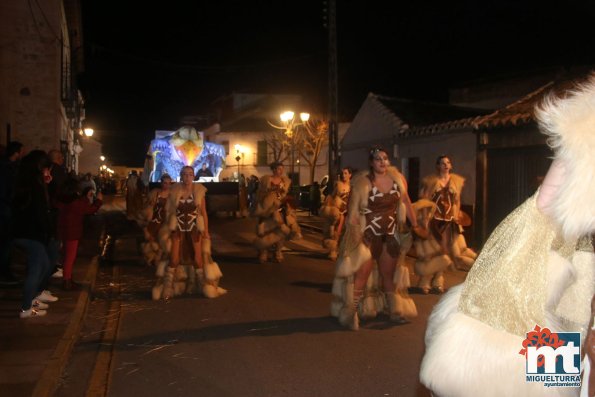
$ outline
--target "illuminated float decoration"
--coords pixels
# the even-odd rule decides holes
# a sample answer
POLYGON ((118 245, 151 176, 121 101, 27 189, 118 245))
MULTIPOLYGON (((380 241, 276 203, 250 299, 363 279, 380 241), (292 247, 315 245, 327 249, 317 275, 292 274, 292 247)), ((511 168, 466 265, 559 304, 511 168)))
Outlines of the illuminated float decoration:
POLYGON ((187 165, 193 167, 195 174, 201 168, 203 163, 207 163, 207 168, 212 172, 214 181, 218 181, 219 174, 225 165, 226 152, 223 146, 218 144, 204 141, 204 133, 195 129, 194 127, 184 126, 176 131, 168 132, 159 131, 158 137, 151 141, 146 162, 153 163, 148 165, 151 170, 150 182, 158 182, 163 174, 168 173, 174 180, 178 180, 181 168, 187 165))

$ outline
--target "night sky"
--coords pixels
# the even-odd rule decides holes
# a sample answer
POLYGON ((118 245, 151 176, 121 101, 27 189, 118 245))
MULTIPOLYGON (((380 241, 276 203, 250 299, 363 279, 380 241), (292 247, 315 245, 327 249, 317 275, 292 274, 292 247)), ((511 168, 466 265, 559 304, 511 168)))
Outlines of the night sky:
MULTIPOLYGON (((86 100, 87 122, 94 127, 112 164, 141 165, 148 144, 157 129, 177 129, 180 116, 207 113, 208 105, 219 97, 234 92, 301 94, 314 111, 325 112, 327 104, 327 30, 323 27, 324 0, 276 1, 162 1, 154 5, 144 1, 82 0, 86 69, 79 82, 86 100)), ((441 102, 448 101, 448 88, 465 82, 523 73, 554 67, 595 66, 595 35, 591 28, 595 15, 595 1, 565 1, 556 6, 535 2, 500 0, 426 2, 422 1, 355 1, 337 0, 337 23, 339 90, 339 111, 344 119, 351 119, 369 92, 399 97, 441 102)))

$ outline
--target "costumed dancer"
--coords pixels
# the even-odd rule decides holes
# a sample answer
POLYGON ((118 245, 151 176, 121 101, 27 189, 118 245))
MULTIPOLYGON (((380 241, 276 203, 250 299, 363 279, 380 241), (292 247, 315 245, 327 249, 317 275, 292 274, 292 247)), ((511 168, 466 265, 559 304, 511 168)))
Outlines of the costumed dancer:
POLYGON ((460 270, 467 271, 472 267, 477 255, 472 249, 468 248, 463 233, 462 224, 469 225, 470 223, 461 221, 471 219, 461 211, 461 195, 465 179, 461 176, 451 172, 452 168, 451 160, 448 156, 442 155, 436 159, 436 174, 430 175, 423 179, 420 195, 421 199, 413 205, 418 215, 418 219, 430 232, 427 239, 416 238, 415 246, 418 259, 415 265, 415 273, 420 276, 418 287, 425 295, 431 291, 438 293, 444 293, 444 280, 443 273, 449 266, 453 265, 460 270))
POLYGON ((194 177, 193 167, 184 166, 180 172, 181 182, 172 187, 166 205, 167 221, 164 226, 169 230, 169 234, 160 232, 159 236, 165 236, 169 240, 160 242, 169 252, 169 264, 153 289, 153 299, 169 299, 184 292, 192 293, 198 288, 206 298, 215 298, 227 292, 219 286, 219 281, 222 276, 219 266, 211 258, 211 245, 205 201, 206 188, 202 184, 193 183, 194 177))
POLYGON ((164 248, 159 243, 159 241, 166 241, 168 236, 159 236, 160 233, 169 234, 168 229, 163 227, 167 219, 166 214, 166 205, 172 183, 172 178, 167 174, 163 174, 160 179, 160 187, 151 190, 148 195, 146 205, 144 209, 144 214, 146 221, 143 230, 145 241, 142 245, 142 249, 145 260, 148 265, 157 265, 163 260, 164 248))
POLYGON ((358 173, 353 179, 345 232, 341 243, 333 286, 334 300, 331 305, 331 314, 339 319, 341 324, 353 330, 359 329, 359 318, 375 317, 379 311, 387 311, 392 321, 401 323, 417 315, 416 306, 407 291, 409 286, 409 270, 404 264, 405 254, 411 246, 411 235, 406 232, 405 216, 411 221, 414 231, 420 232, 407 191, 407 186, 404 176, 395 168, 390 166, 387 151, 375 147, 369 154, 370 171, 358 173))
MULTIPOLYGON (((590 235, 595 231, 595 159, 595 74, 587 82, 562 98, 549 97, 535 112, 541 131, 550 136, 548 142, 555 152, 555 158, 538 192, 511 213, 494 231, 486 243, 464 283, 449 290, 432 312, 426 333, 426 352, 422 362, 420 379, 437 396, 578 396, 578 387, 547 387, 542 383, 526 381, 527 353, 522 351, 527 334, 538 326, 554 332, 580 332, 582 348, 592 314, 590 305, 595 289, 595 257, 590 235)), ((588 382, 589 374, 583 374, 583 388, 588 382)))
POLYGON ((288 192, 292 182, 284 173, 284 165, 278 161, 269 165, 273 175, 264 175, 260 181, 256 197, 257 202, 252 215, 258 217, 257 230, 257 237, 253 242, 259 251, 258 258, 261 263, 265 263, 268 259, 270 250, 274 250, 274 258, 276 262, 282 262, 284 258, 282 252, 283 245, 287 239, 301 239, 301 230, 298 224, 294 209, 290 202, 288 192))
POLYGON ((351 189, 350 183, 353 171, 350 167, 343 167, 341 174, 341 180, 336 181, 332 194, 328 195, 323 205, 320 210, 320 215, 328 221, 324 231, 324 236, 322 245, 329 250, 328 258, 334 261, 337 259, 339 242, 343 229, 347 212, 349 197, 351 189))

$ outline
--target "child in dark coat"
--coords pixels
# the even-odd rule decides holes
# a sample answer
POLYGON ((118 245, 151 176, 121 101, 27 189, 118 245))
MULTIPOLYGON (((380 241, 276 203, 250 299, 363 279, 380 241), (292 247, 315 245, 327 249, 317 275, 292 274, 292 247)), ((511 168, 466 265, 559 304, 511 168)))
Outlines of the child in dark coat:
POLYGON ((78 289, 80 285, 72 280, 72 269, 77 256, 78 245, 83 233, 83 221, 85 215, 96 213, 101 206, 103 197, 101 192, 98 193, 94 202, 93 197, 94 191, 90 188, 85 188, 82 195, 78 195, 77 180, 68 180, 64 188, 64 193, 59 201, 54 205, 59 209, 58 224, 58 235, 62 242, 63 264, 63 289, 68 290, 78 289))

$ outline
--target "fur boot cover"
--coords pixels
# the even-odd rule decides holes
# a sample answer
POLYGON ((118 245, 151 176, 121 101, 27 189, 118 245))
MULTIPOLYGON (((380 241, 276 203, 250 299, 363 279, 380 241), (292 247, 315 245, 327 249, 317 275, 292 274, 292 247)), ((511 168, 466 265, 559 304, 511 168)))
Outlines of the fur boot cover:
POLYGON ((141 249, 144 259, 147 264, 151 266, 155 265, 161 258, 161 252, 160 247, 158 243, 154 241, 146 241, 141 244, 141 249))
POLYGON ((338 255, 338 244, 337 240, 331 239, 324 239, 323 242, 323 247, 328 249, 329 253, 328 257, 332 260, 336 260, 338 255))
POLYGON ((203 295, 208 298, 216 298, 228 292, 219 286, 219 282, 223 275, 217 263, 213 261, 211 254, 211 239, 203 239, 202 246, 204 280, 198 280, 201 282, 203 295))
MULTIPOLYGON (((174 297, 174 283, 175 273, 176 269, 168 266, 165 270, 165 274, 163 277, 163 287, 161 290, 162 294, 156 298, 158 299, 169 299, 174 297)), ((154 299, 157 296, 156 291, 153 291, 153 295, 154 299)))
POLYGON ((281 227, 282 220, 278 217, 273 217, 265 218, 264 221, 257 224, 257 236, 254 240, 253 243, 256 248, 260 250, 266 250, 274 245, 284 241, 287 235, 281 227))
MULTIPOLYGON (((428 293, 433 286, 441 292, 444 288, 444 281, 443 272, 453 263, 449 256, 442 253, 442 249, 431 233, 427 239, 416 237, 414 243, 417 259, 414 268, 414 272, 419 278, 417 286, 423 293, 428 293)), ((436 204, 429 200, 423 198, 412 204, 419 225, 427 225, 433 214, 436 208, 436 204)))
POLYGON ((165 273, 168 263, 167 261, 162 260, 157 263, 156 268, 156 274, 155 274, 157 278, 155 286, 152 289, 152 300, 160 300, 162 296, 164 284, 164 279, 165 273))
POLYGON ((287 204, 285 220, 285 224, 288 229, 287 235, 289 240, 298 240, 302 239, 301 229, 297 220, 297 216, 294 208, 287 204))
MULTIPOLYGON (((363 233, 366 223, 364 214, 367 207, 369 191, 371 186, 366 172, 359 172, 352 180, 352 188, 349 203, 348 218, 345 223, 345 234, 341 241, 338 258, 335 267, 335 277, 333 281, 333 300, 331 304, 331 315, 341 318, 342 314, 348 313, 353 310, 353 296, 346 292, 353 290, 353 281, 355 273, 362 265, 371 258, 371 252, 362 242, 363 233)), ((364 293, 358 308, 360 317, 365 318, 375 317, 378 312, 388 312, 387 303, 380 289, 380 279, 376 263, 366 284, 364 293)), ((403 316, 414 316, 418 313, 413 309, 415 305, 408 295, 407 290, 409 284, 408 270, 405 277, 402 266, 398 266, 399 271, 395 272, 395 276, 400 284, 397 288, 406 302, 403 306, 403 316)), ((404 191, 403 178, 396 168, 390 166, 389 174, 398 186, 400 191, 404 191)), ((408 249, 411 245, 400 241, 401 250, 408 249)), ((399 223, 404 224, 403 213, 399 207, 399 223)), ((399 234, 394 237, 399 238, 399 234)))

